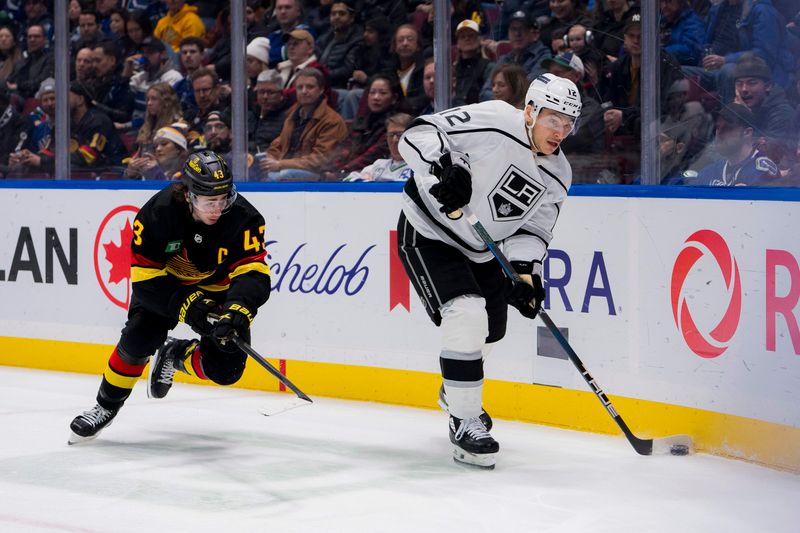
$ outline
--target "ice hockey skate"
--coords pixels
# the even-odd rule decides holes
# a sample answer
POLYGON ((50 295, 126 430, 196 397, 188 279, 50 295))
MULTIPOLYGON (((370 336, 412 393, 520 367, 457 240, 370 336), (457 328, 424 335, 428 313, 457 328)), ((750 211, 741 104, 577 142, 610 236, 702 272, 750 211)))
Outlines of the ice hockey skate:
POLYGON ((148 375, 148 397, 158 399, 164 398, 170 390, 174 380, 175 371, 185 371, 184 362, 186 358, 190 356, 199 343, 195 340, 184 340, 168 337, 166 341, 159 349, 150 364, 148 375))
POLYGON ((71 434, 68 440, 69 445, 75 444, 96 438, 103 429, 111 424, 119 409, 107 409, 97 404, 92 409, 88 410, 74 418, 70 425, 71 434))
POLYGON ((449 422, 449 433, 450 439, 454 446, 453 451, 454 461, 492 470, 495 465, 496 456, 499 449, 499 445, 485 428, 479 417, 475 417, 467 419, 460 419, 451 415, 449 422))
MULTIPOLYGON (((449 414, 449 408, 445 391, 444 386, 445 385, 441 385, 439 391, 439 398, 437 402, 441 409, 449 414)), ((483 408, 479 417, 481 421, 484 425, 487 431, 491 431, 493 424, 492 418, 490 416, 483 408)))

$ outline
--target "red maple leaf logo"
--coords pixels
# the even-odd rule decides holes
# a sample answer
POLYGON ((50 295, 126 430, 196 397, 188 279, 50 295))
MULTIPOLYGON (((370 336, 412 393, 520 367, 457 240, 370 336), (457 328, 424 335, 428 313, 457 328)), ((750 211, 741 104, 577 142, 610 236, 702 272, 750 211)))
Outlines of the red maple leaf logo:
POLYGON ((131 251, 130 244, 133 234, 132 227, 129 220, 126 220, 125 226, 120 232, 120 244, 118 245, 111 241, 102 245, 105 251, 105 259, 111 264, 111 268, 109 272, 108 283, 117 283, 130 279, 131 251))

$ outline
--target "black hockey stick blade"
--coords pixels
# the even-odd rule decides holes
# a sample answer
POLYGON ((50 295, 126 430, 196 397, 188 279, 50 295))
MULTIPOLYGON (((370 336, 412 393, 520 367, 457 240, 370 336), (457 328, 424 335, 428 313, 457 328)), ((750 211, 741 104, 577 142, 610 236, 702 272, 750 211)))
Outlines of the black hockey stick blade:
POLYGON ((288 388, 297 395, 297 397, 309 403, 314 403, 311 399, 297 387, 284 375, 259 354, 245 341, 237 335, 233 335, 231 339, 234 343, 248 355, 269 372, 288 388))

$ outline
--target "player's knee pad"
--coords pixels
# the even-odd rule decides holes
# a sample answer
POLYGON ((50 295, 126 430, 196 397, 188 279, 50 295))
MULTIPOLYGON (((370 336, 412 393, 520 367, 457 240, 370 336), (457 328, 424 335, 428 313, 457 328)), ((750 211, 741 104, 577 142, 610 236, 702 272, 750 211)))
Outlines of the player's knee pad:
POLYGON ((463 295, 455 298, 445 303, 440 310, 442 317, 442 350, 444 354, 449 351, 461 354, 476 354, 476 359, 481 357, 481 350, 488 333, 488 320, 484 298, 477 295, 463 295))

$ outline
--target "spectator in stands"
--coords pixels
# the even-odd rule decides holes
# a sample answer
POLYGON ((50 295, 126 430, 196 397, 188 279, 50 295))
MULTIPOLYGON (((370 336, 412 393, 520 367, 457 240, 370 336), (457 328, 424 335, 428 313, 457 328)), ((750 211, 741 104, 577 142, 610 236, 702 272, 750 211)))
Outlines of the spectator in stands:
POLYGON ((352 0, 333 1, 330 11, 330 30, 319 38, 316 45, 316 54, 320 62, 329 69, 329 84, 336 89, 345 89, 354 71, 356 48, 361 43, 362 33, 360 29, 355 23, 355 11, 352 0))
MULTIPOLYGON (((530 81, 546 71, 542 66, 542 61, 552 56, 550 50, 539 40, 540 34, 538 23, 529 15, 522 11, 517 11, 510 16, 508 29, 509 41, 512 48, 510 52, 497 58, 497 65, 510 64, 520 65, 526 72, 530 81)), ((493 99, 490 82, 485 83, 481 91, 481 100, 484 101, 493 99)))
POLYGON ((686 161, 686 154, 692 134, 688 123, 677 123, 668 128, 662 128, 658 136, 660 165, 660 184, 665 185, 681 185, 685 184, 685 179, 683 174, 686 161))
POLYGON ((502 2, 496 2, 500 10, 499 17, 494 27, 492 37, 496 41, 500 41, 508 39, 508 31, 511 15, 519 11, 523 11, 531 16, 532 20, 536 20, 538 24, 543 24, 549 19, 550 9, 548 0, 506 0, 502 2))
POLYGON ((297 102, 287 111, 287 117, 280 135, 271 144, 267 152, 267 157, 259 162, 260 179, 272 181, 292 181, 315 180, 327 165, 331 153, 335 146, 347 137, 347 126, 339 114, 329 107, 323 95, 325 79, 322 73, 316 69, 309 68, 300 72, 297 81, 297 102))
POLYGON ((70 31, 69 44, 71 49, 74 49, 75 44, 79 41, 80 37, 79 18, 82 11, 82 8, 80 0, 70 0, 68 14, 68 18, 70 31))
POLYGON ((398 149, 400 138, 413 117, 405 113, 396 113, 386 118, 386 139, 390 157, 376 160, 359 171, 353 171, 345 177, 343 181, 399 181, 404 182, 414 176, 413 171, 403 159, 398 149))
POLYGON ((121 76, 121 65, 119 59, 119 49, 113 41, 103 40, 93 49, 93 67, 94 71, 93 90, 94 98, 93 105, 99 110, 107 114, 119 129, 124 129, 123 125, 131 120, 134 106, 134 96, 130 89, 129 80, 121 76))
POLYGON ((184 123, 176 123, 161 128, 154 134, 152 151, 148 151, 136 156, 131 159, 125 171, 125 178, 149 180, 175 180, 180 179, 182 168, 189 153, 184 123))
POLYGON ((426 104, 423 86, 424 61, 422 53, 420 35, 416 27, 410 24, 403 24, 397 28, 394 34, 392 50, 395 61, 395 68, 406 103, 411 114, 417 114, 426 104))
POLYGON ((143 151, 152 150, 153 138, 156 132, 161 128, 183 120, 181 109, 176 93, 169 84, 161 82, 155 84, 148 89, 146 96, 146 110, 142 126, 139 129, 136 139, 137 146, 143 151))
MULTIPOLYGON (((631 18, 624 32, 624 47, 626 54, 612 64, 604 101, 611 102, 613 108, 606 110, 604 115, 606 130, 613 134, 639 135, 640 129, 641 102, 640 95, 641 51, 641 16, 637 14, 631 18)), ((664 100, 672 83, 681 76, 680 68, 671 56, 662 51, 660 67, 660 94, 662 101, 662 113, 666 108, 664 100)))
POLYGON ((661 131, 669 130, 673 132, 670 136, 677 142, 685 142, 684 157, 688 160, 692 160, 705 149, 706 143, 712 139, 714 126, 712 117, 705 110, 702 104, 698 101, 689 99, 690 80, 684 78, 674 81, 667 94, 665 112, 661 122, 661 131), (683 141, 683 131, 689 132, 688 140, 683 141))
POLYGON ((524 99, 529 85, 526 72, 519 65, 511 64, 505 64, 496 66, 491 76, 491 83, 493 99, 497 100, 501 100, 519 109, 523 109, 525 105, 524 99))
POLYGON ((754 54, 744 54, 737 62, 733 72, 736 98, 734 102, 745 105, 752 113, 754 118, 753 127, 759 132, 758 141, 759 149, 777 163, 794 151, 797 133, 792 124, 794 111, 788 101, 782 88, 774 84, 770 68, 762 59, 754 54))
POLYGON ((563 36, 566 35, 569 28, 577 24, 587 27, 592 27, 592 22, 583 11, 582 0, 549 0, 549 6, 551 11, 552 17, 547 23, 541 25, 540 29, 542 42, 554 53, 563 49, 563 36))
POLYGON ((196 71, 203 66, 205 46, 202 39, 195 37, 189 37, 182 40, 180 44, 180 69, 184 77, 176 83, 173 87, 180 101, 183 111, 196 110, 197 106, 192 88, 191 79, 191 75, 196 71))
POLYGON ((231 118, 227 111, 212 110, 208 114, 203 128, 205 145, 209 149, 223 155, 230 166, 231 164, 231 145, 232 141, 231 132, 231 118))
POLYGON ((224 111, 228 106, 225 100, 222 96, 222 88, 214 72, 207 68, 201 67, 194 72, 190 77, 193 92, 196 103, 196 109, 184 109, 184 114, 187 124, 189 124, 190 129, 198 133, 202 133, 208 117, 209 113, 214 110, 224 111))
POLYGON ((421 115, 430 114, 434 112, 435 97, 435 67, 434 58, 431 57, 425 60, 425 66, 423 70, 423 89, 425 97, 425 107, 418 113, 421 115))
POLYGON ((386 119, 398 109, 402 100, 402 94, 397 80, 392 74, 378 74, 372 78, 368 86, 366 108, 358 114, 350 129, 348 138, 336 147, 331 157, 329 166, 323 176, 326 181, 339 181, 351 171, 358 170, 380 158, 388 157, 386 141, 386 119))
POLYGON ((495 64, 482 56, 481 38, 479 25, 474 20, 464 20, 458 24, 456 31, 456 47, 458 54, 454 67, 455 87, 452 103, 454 107, 478 102, 481 89, 485 84, 491 84, 491 73, 495 64))
POLYGON ((175 53, 179 52, 180 42, 187 37, 196 37, 203 38, 205 35, 205 27, 197 13, 197 7, 187 4, 185 0, 164 0, 167 7, 167 14, 160 19, 156 25, 153 36, 163 41, 172 48, 175 53))
POLYGON ((702 56, 702 44, 704 36, 704 23, 689 4, 688 0, 661 0, 661 45, 664 50, 672 55, 682 65, 697 65, 702 56))
POLYGON ((144 11, 138 10, 133 10, 129 12, 129 18, 126 24, 127 35, 131 42, 130 47, 125 50, 122 57, 126 58, 142 52, 142 44, 146 39, 152 35, 152 24, 144 11))
POLYGON ((705 53, 700 67, 684 67, 688 75, 700 75, 705 87, 719 91, 721 100, 726 103, 734 99, 734 91, 732 75, 736 63, 743 54, 749 51, 760 57, 770 66, 774 83, 782 87, 786 87, 794 67, 795 59, 787 47, 788 35, 781 17, 770 0, 760 0, 751 3, 738 0, 726 0, 710 7, 704 42, 705 53))
POLYGON ((13 166, 17 166, 16 153, 20 151, 28 135, 29 126, 24 116, 22 117, 11 102, 10 94, 8 90, 4 88, 0 88, 0 177, 5 178, 9 171, 9 162, 13 166), (16 157, 9 157, 14 153, 16 157), (20 136, 24 134, 24 138, 20 136))
POLYGON ((246 41, 250 42, 257 37, 268 37, 269 32, 263 22, 263 7, 262 0, 247 0, 245 8, 246 36, 246 41))
POLYGON ((620 57, 623 51, 623 39, 624 29, 630 21, 633 15, 639 14, 638 2, 633 3, 628 0, 599 0, 595 3, 594 30, 595 44, 606 56, 607 61, 614 62, 620 57))
POLYGON ((119 7, 120 0, 96 0, 95 4, 95 8, 98 15, 98 23, 100 27, 100 30, 104 36, 111 38, 112 34, 110 26, 111 24, 111 11, 119 7))
POLYGON ((717 118, 714 143, 717 151, 722 158, 697 172, 688 170, 684 174, 687 184, 721 186, 758 185, 774 185, 778 183, 779 173, 777 165, 754 146, 754 129, 755 117, 748 108, 740 104, 733 103, 723 107, 717 118))
POLYGON ((607 61, 606 57, 595 45, 595 32, 582 25, 578 24, 569 28, 564 40, 564 51, 570 51, 576 54, 582 61, 585 71, 585 84, 594 88, 599 87, 603 74, 605 73, 607 61))
POLYGON ((248 88, 248 108, 254 104, 256 96, 255 90, 257 79, 260 73, 268 69, 269 59, 270 41, 265 37, 257 37, 248 43, 246 50, 246 72, 248 88))
MULTIPOLYGON (((572 160, 573 154, 596 154, 604 151, 604 115, 600 103, 584 90, 585 69, 579 56, 573 52, 567 51, 559 54, 553 58, 544 60, 543 65, 551 74, 568 79, 577 86, 582 104, 581 113, 575 130, 561 142, 561 147, 572 160)), ((580 173, 580 166, 576 160, 573 164, 573 173, 580 173)))
POLYGON ((390 52, 390 44, 392 32, 389 19, 382 15, 366 20, 362 41, 356 47, 354 51, 354 70, 348 82, 346 90, 337 89, 339 106, 339 111, 345 120, 351 120, 355 117, 363 91, 363 87, 371 76, 385 70, 391 70, 393 62, 390 52))
POLYGON ((331 103, 330 87, 327 81, 327 68, 319 62, 314 52, 314 37, 305 29, 296 29, 284 35, 288 59, 279 63, 276 69, 284 80, 284 90, 288 99, 295 101, 295 89, 294 85, 298 74, 303 68, 313 68, 322 72, 326 81, 324 88, 326 99, 331 103))
POLYGON ((95 75, 94 68, 94 57, 93 48, 85 47, 78 50, 75 59, 75 79, 81 83, 86 84, 93 83, 95 75))
POLYGON ((73 52, 83 48, 88 48, 93 49, 95 45, 102 36, 100 29, 98 15, 96 11, 83 9, 79 17, 79 22, 80 38, 73 47, 73 52))
POLYGON ((53 21, 48 9, 47 3, 43 0, 24 0, 24 11, 26 16, 18 31, 19 41, 18 43, 22 48, 27 46, 26 40, 27 28, 33 25, 39 25, 44 28, 45 36, 48 41, 52 40, 53 34, 53 21))
POLYGON ((286 117, 286 111, 291 104, 284 96, 282 89, 282 80, 279 74, 272 69, 259 74, 256 85, 256 105, 248 110, 248 151, 253 154, 265 151, 273 141, 280 133, 286 117))
POLYGON ((288 51, 284 50, 284 35, 295 29, 309 29, 307 25, 301 24, 302 16, 302 7, 301 0, 276 0, 273 13, 275 18, 274 24, 268 27, 271 31, 268 37, 271 43, 270 54, 270 68, 277 68, 278 64, 283 61, 288 57, 288 51))
POLYGON ((360 0, 360 4, 359 13, 364 13, 364 18, 367 19, 379 16, 383 16, 387 18, 393 27, 397 27, 408 21, 408 9, 405 2, 398 1, 390 2, 383 0, 360 0))
POLYGON ((86 169, 104 169, 108 167, 120 165, 122 159, 125 155, 125 150, 110 119, 103 113, 93 107, 91 103, 93 98, 87 86, 77 82, 72 82, 70 86, 69 102, 71 119, 71 136, 70 145, 78 146, 76 150, 70 154, 71 166, 86 169))
POLYGON ((216 73, 216 77, 223 82, 229 82, 231 77, 231 60, 232 56, 230 27, 229 16, 229 7, 225 6, 218 15, 214 28, 206 37, 207 45, 207 67, 216 73))
POLYGON ((320 37, 329 31, 331 27, 330 14, 332 8, 333 0, 311 0, 304 2, 306 9, 303 18, 304 21, 313 35, 320 37))
POLYGON ((42 83, 35 96, 40 103, 30 114, 28 119, 31 133, 24 146, 36 154, 52 149, 53 125, 53 120, 55 116, 56 88, 54 78, 47 78, 42 83))
POLYGON ((153 37, 148 37, 141 43, 142 53, 127 58, 124 65, 123 76, 130 77, 130 88, 134 95, 133 127, 138 128, 145 114, 147 90, 157 83, 166 83, 171 86, 181 79, 180 73, 173 68, 166 51, 166 47, 162 41, 153 37), (144 64, 139 71, 131 76, 136 61, 144 57, 144 64))
POLYGON ((23 55, 21 50, 17 45, 13 32, 9 27, 5 26, 0 27, 0 87, 5 87, 7 80, 14 70, 16 64, 22 59, 23 55))
POLYGON ((15 69, 7 80, 7 88, 11 91, 17 91, 23 98, 29 98, 33 96, 44 79, 54 76, 55 67, 53 53, 46 49, 46 36, 44 28, 39 25, 29 25, 27 32, 27 54, 21 61, 16 64, 15 69))
POLYGON ((126 8, 114 7, 110 9, 108 16, 108 31, 107 35, 114 41, 117 42, 119 47, 124 49, 126 45, 124 41, 128 39, 127 34, 127 22, 130 16, 126 8))

